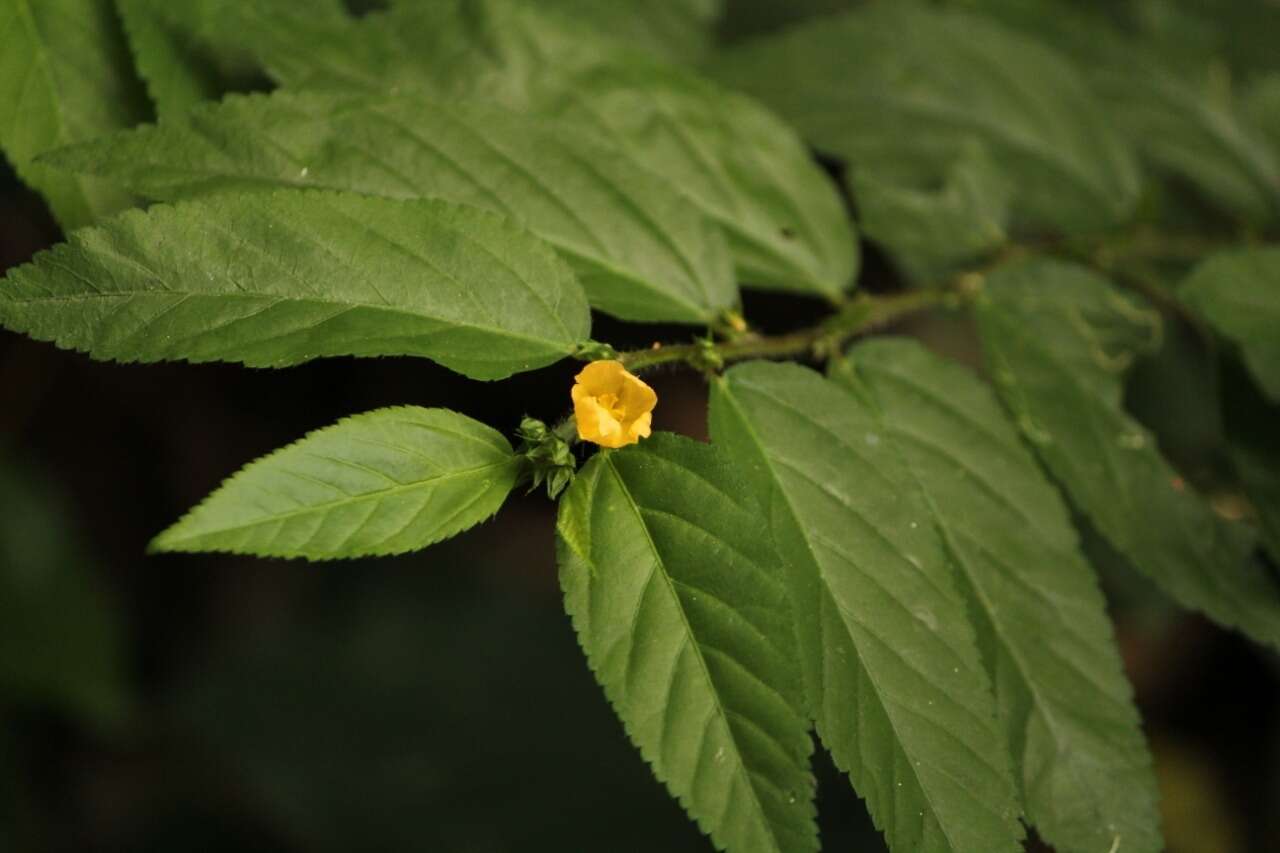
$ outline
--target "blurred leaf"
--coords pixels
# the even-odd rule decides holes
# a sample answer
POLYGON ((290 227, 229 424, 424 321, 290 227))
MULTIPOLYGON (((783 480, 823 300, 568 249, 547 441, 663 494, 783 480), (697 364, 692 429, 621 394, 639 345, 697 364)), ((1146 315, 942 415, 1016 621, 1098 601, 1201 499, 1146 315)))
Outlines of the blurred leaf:
MULTIPOLYGON (((125 677, 124 636, 115 605, 101 586, 94 564, 81 544, 67 507, 58 499, 39 470, 17 462, 12 453, 0 454, 0 706, 51 706, 101 728, 121 721, 131 701, 125 677)), ((0 728, 0 747, 4 746, 0 728)))
POLYGON ((1280 71, 1260 79, 1245 95, 1243 107, 1249 119, 1269 140, 1273 157, 1280 162, 1280 71))
POLYGON ((233 97, 172 120, 57 153, 49 159, 63 166, 111 177, 151 198, 171 199, 225 189, 244 191, 276 186, 319 187, 397 198, 438 197, 495 211, 521 222, 572 260, 594 307, 631 320, 709 323, 738 300, 728 251, 719 231, 658 177, 628 163, 609 147, 541 121, 497 108, 438 102, 416 97, 276 93, 269 96, 233 97))
POLYGON ((752 362, 735 367, 713 385, 710 419, 714 442, 731 453, 766 508, 765 514, 789 573, 810 711, 838 766, 845 770, 895 852, 1021 851, 1019 809, 1006 748, 996 724, 996 707, 962 597, 955 591, 953 569, 930 519, 929 509, 897 452, 882 437, 880 424, 843 389, 800 366, 752 362))
POLYGON ((937 358, 912 340, 884 338, 856 346, 836 366, 832 376, 879 419, 882 439, 900 453, 926 500, 930 516, 959 572, 988 671, 995 685, 1000 718, 1018 769, 1029 820, 1044 840, 1063 853, 1089 853, 1108 849, 1118 839, 1129 852, 1162 850, 1151 762, 1094 571, 1083 558, 1065 506, 1007 420, 992 392, 965 369, 937 358))
MULTIPOLYGON (((178 115, 201 101, 214 100, 234 85, 233 80, 250 76, 254 68, 252 57, 231 39, 218 39, 216 7, 206 2, 173 3, 168 0, 116 0, 136 65, 160 117, 178 115)), ((313 15, 341 13, 339 0, 308 1, 313 15)), ((283 0, 263 0, 270 4, 283 0)))
POLYGON ((1198 311, 1218 332, 1239 345, 1244 360, 1262 389, 1273 402, 1280 402, 1280 247, 1241 249, 1217 254, 1203 261, 1185 281, 1180 291, 1181 298, 1198 311))
POLYGON ((0 292, 0 319, 6 327, 105 359, 128 361, 236 361, 251 366, 283 367, 325 356, 417 355, 477 379, 498 379, 562 359, 589 335, 589 313, 577 280, 546 244, 493 214, 437 201, 400 201, 329 192, 280 191, 270 194, 235 194, 130 212, 72 235, 69 241, 10 271, 0 292))
POLYGON ((546 3, 521 0, 434 0, 403 5, 390 11, 347 20, 312 14, 305 3, 286 0, 249 4, 234 0, 195 0, 212 8, 220 34, 238 33, 270 77, 285 88, 384 94, 422 93, 443 98, 481 97, 506 103, 523 102, 538 85, 607 62, 644 62, 649 58, 644 50, 610 37, 569 16, 546 12, 546 3))
POLYGON ((937 280, 958 266, 985 256, 1006 243, 1010 201, 1015 188, 980 144, 965 146, 946 173, 941 186, 933 189, 915 189, 879 179, 874 171, 854 167, 848 179, 867 238, 885 247, 910 278, 919 281, 937 280))
POLYGON ((442 7, 452 5, 445 14, 475 21, 490 16, 495 23, 516 19, 506 15, 524 15, 523 10, 511 10, 506 7, 523 5, 553 25, 572 26, 595 36, 666 61, 694 63, 700 60, 708 50, 713 39, 713 26, 722 11, 722 0, 611 0, 607 2, 590 0, 463 0, 464 5, 456 0, 389 0, 392 8, 414 13, 431 6, 438 13, 442 7))
POLYGON ((1215 32, 1216 23, 1228 17, 1227 7, 1263 6, 1250 0, 1209 1, 1220 9, 1206 15, 1205 3, 1186 4, 1149 0, 1105 5, 1049 0, 973 0, 984 11, 1072 57, 1086 75, 1112 123, 1124 133, 1156 173, 1185 180, 1218 209, 1255 224, 1272 220, 1280 213, 1280 160, 1253 126, 1232 94, 1222 61, 1231 57, 1224 33, 1215 32))
POLYGON ((128 52, 111 0, 0 0, 0 137, 0 148, 23 180, 42 193, 65 230, 80 226, 128 206, 129 198, 101 182, 55 172, 32 161, 47 150, 131 125, 145 117, 145 106, 132 73, 128 52))
MULTIPOLYGON (((965 151, 978 145, 1000 166, 1015 188, 1012 205, 1016 228, 1094 230, 1126 220, 1137 199, 1137 176, 1129 153, 1108 126, 1095 101, 1071 66, 1047 49, 981 18, 906 4, 877 4, 844 15, 820 19, 730 51, 716 69, 722 79, 758 96, 792 122, 818 149, 841 156, 885 182, 921 189, 936 188, 965 151)), ((863 227, 874 231, 876 224, 866 219, 863 227)))
POLYGON ((1159 315, 1143 309, 1087 270, 1053 262, 1035 261, 1000 270, 989 277, 977 314, 981 337, 1001 396, 1025 437, 1074 502, 1114 547, 1181 604, 1264 643, 1280 647, 1280 587, 1249 560, 1253 542, 1248 529, 1218 517, 1161 456, 1151 435, 1120 408, 1121 377, 1146 337, 1150 344, 1159 330, 1159 315))
POLYGON ((515 484, 519 465, 509 442, 497 431, 468 417, 443 409, 396 406, 353 416, 316 432, 247 466, 172 527, 158 536, 152 546, 156 551, 218 551, 316 560, 394 554, 420 549, 472 527, 495 514, 515 484))
POLYGON ((713 41, 712 26, 721 11, 721 0, 608 0, 523 0, 543 12, 550 11, 586 25, 606 36, 632 48, 640 48, 656 57, 672 61, 693 63, 703 59, 713 41))
POLYGON ((1273 438, 1270 442, 1261 442, 1254 444, 1238 442, 1232 448, 1233 457, 1242 483, 1257 513, 1263 542, 1273 561, 1280 566, 1280 442, 1273 438))
POLYGON ((773 31, 783 26, 817 16, 846 10, 860 4, 864 0, 788 0, 784 4, 773 0, 725 0, 726 10, 721 28, 723 34, 730 39, 739 39, 748 36, 773 31))
POLYGON ((568 610, 592 669, 631 738, 655 772, 719 848, 734 851, 817 851, 809 757, 812 751, 794 645, 793 624, 780 564, 766 532, 758 528, 759 513, 727 460, 702 443, 660 433, 637 447, 596 455, 580 473, 561 503, 557 529, 561 581, 568 610))
POLYGON ((1153 62, 1134 58, 1134 46, 1116 46, 1126 61, 1094 71, 1095 85, 1107 100, 1116 122, 1155 167, 1190 181, 1211 203, 1252 223, 1274 220, 1280 212, 1280 161, 1241 113, 1231 98, 1214 92, 1208 84, 1198 84, 1163 70, 1153 62))
POLYGON ((1212 339, 1181 317, 1164 315, 1160 349, 1142 354, 1125 378, 1124 407, 1157 435, 1161 451, 1192 482, 1204 484, 1218 480, 1223 475, 1225 437, 1219 376, 1220 360, 1212 339))

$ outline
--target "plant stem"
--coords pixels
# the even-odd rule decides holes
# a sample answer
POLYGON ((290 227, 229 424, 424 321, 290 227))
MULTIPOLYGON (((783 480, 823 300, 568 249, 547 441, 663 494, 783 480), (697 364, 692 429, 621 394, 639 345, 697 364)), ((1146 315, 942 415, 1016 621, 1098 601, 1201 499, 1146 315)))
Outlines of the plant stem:
POLYGON ((657 345, 653 348, 619 353, 619 359, 629 371, 638 372, 664 364, 683 363, 702 368, 752 358, 784 358, 798 356, 825 357, 837 352, 849 339, 884 326, 901 318, 931 308, 955 302, 964 295, 962 286, 913 290, 882 296, 859 294, 847 302, 840 311, 813 327, 779 336, 748 335, 721 343, 704 342, 675 345, 657 345))

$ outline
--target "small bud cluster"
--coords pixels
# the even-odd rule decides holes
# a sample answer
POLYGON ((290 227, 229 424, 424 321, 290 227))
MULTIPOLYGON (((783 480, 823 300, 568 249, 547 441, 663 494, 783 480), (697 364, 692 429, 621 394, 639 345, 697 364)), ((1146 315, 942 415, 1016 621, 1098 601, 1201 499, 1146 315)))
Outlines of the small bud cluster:
POLYGON ((525 461, 532 491, 545 483, 549 498, 556 499, 572 481, 576 467, 576 460, 567 441, 537 418, 524 417, 517 431, 521 444, 518 451, 525 461))

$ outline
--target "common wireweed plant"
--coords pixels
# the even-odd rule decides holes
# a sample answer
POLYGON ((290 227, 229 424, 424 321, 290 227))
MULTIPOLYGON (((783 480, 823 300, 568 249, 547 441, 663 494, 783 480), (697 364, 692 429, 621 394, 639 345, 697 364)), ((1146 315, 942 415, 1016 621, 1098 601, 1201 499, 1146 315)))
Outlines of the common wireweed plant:
POLYGON ((1097 538, 1180 604, 1272 648, 1280 646, 1280 418, 1280 248, 1266 244, 1280 216, 1280 26, 1260 2, 1243 21, 1232 4, 1014 2, 870 3, 724 48, 714 41, 715 0, 400 0, 358 17, 337 0, 0 0, 0 143, 21 177, 45 196, 68 238, 0 282, 0 323, 99 360, 225 362, 277 369, 328 356, 418 356, 487 383, 572 358, 587 362, 563 398, 564 421, 485 425, 455 411, 404 406, 356 414, 251 464, 154 541, 155 551, 216 551, 322 560, 418 550, 490 518, 518 486, 541 486, 559 503, 558 554, 565 604, 591 667, 636 747, 713 843, 730 851, 816 851, 812 731, 833 754, 895 851, 1015 852, 1030 827, 1059 851, 1158 851, 1162 846, 1151 763, 1093 569, 1076 530, 1097 538), (664 366, 698 370, 710 385, 710 444, 653 431, 648 371, 664 366), (908 315, 948 315, 981 342, 982 371, 939 356, 914 339, 880 334, 908 315), (739 301, 744 286, 829 304, 826 320, 782 335, 763 335, 739 301), (632 352, 591 337, 591 310, 636 323, 687 324, 689 334, 632 352), (1126 377, 1141 362, 1167 398, 1139 420, 1126 408, 1126 377), (892 261, 893 277, 859 284, 861 240, 892 261), (1214 464, 1173 467, 1186 445, 1209 446, 1214 464), (272 91, 228 95, 259 74, 272 91), (1247 381, 1220 395, 1217 368, 1247 381), (1183 412, 1205 428, 1188 438, 1183 412))

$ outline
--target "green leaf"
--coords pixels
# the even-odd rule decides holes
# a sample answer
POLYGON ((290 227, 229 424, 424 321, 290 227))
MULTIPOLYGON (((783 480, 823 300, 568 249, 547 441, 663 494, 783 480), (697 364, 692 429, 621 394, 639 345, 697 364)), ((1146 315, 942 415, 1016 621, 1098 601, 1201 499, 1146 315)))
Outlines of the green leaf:
POLYGON ((950 166, 939 189, 918 189, 881 179, 872 170, 853 168, 848 177, 851 193, 856 200, 866 238, 890 250, 896 263, 913 279, 934 282, 959 266, 972 263, 1007 243, 1010 200, 1014 187, 980 144, 963 148, 958 160, 950 166))
MULTIPOLYGON (((213 100, 252 75, 256 67, 252 59, 238 43, 240 39, 224 34, 219 38, 219 9, 217 4, 192 0, 178 4, 162 0, 116 0, 138 71, 144 80, 159 117, 180 114, 201 101, 213 100)), ((336 5, 308 0, 313 17, 327 10, 331 14, 336 5)))
POLYGON ((741 280, 756 286, 836 296, 853 285, 858 261, 854 231, 833 182, 820 169, 794 131, 749 98, 723 90, 694 75, 675 69, 615 65, 590 71, 538 96, 534 111, 601 134, 636 163, 662 177, 725 230, 741 280))
POLYGON ((1246 93, 1243 102, 1243 109, 1250 122, 1269 140, 1273 157, 1280 161, 1280 72, 1273 72, 1259 79, 1246 93))
POLYGON ((326 356, 419 355, 477 379, 496 379, 549 364, 571 353, 589 331, 589 314, 578 283, 549 247, 506 221, 486 212, 436 201, 398 201, 327 192, 282 191, 225 196, 125 213, 96 227, 75 232, 69 240, 9 273, 0 287, 0 322, 8 328, 101 358, 124 361, 234 361, 258 367, 283 367, 326 356))
POLYGON ((715 443, 728 451, 750 479, 789 571, 793 608, 797 614, 809 709, 838 765, 848 772, 893 850, 918 853, 1022 850, 1018 806, 1006 748, 996 724, 996 706, 951 564, 933 527, 927 505, 897 453, 889 447, 876 420, 841 388, 803 367, 754 362, 735 367, 712 386, 711 431, 715 443))
POLYGON ((128 206, 130 200, 112 187, 93 180, 60 174, 32 161, 42 152, 131 125, 145 116, 145 105, 132 74, 128 53, 111 0, 0 0, 0 137, 0 147, 22 179, 44 195, 58 221, 68 230, 128 206))
POLYGON ((537 8, 541 14, 552 13, 585 25, 598 33, 632 49, 640 49, 660 59, 676 62, 697 62, 706 55, 714 39, 713 25, 721 10, 722 0, 664 0, 656 3, 649 0, 612 0, 603 3, 598 0, 524 0, 529 6, 537 8))
MULTIPOLYGON (((1264 3, 1198 2, 1194 18, 1188 9, 1163 8, 1144 15, 1140 4, 1109 4, 1092 7, 1063 0, 982 0, 981 7, 1005 22, 1071 56, 1086 75, 1113 126, 1126 136, 1156 174, 1180 178, 1220 209, 1252 222, 1266 222, 1280 213, 1280 164, 1225 83, 1225 61, 1241 58, 1250 33, 1214 33, 1214 28, 1231 16, 1228 7, 1206 11, 1208 4, 1250 8, 1240 19, 1254 21, 1263 11, 1264 3), (1218 57, 1219 41, 1231 44, 1231 50, 1218 57)), ((1252 28, 1261 33, 1273 55, 1269 30, 1255 23, 1252 28)))
POLYGON ((443 409, 397 407, 376 410, 339 421, 245 467, 171 528, 154 539, 152 550, 167 552, 212 551, 318 560, 394 554, 420 549, 472 527, 495 514, 516 482, 519 460, 502 434, 466 416, 443 409))
MULTIPOLYGON (((639 169, 655 172, 652 180, 678 192, 727 229, 747 280, 764 285, 830 293, 845 289, 855 274, 855 247, 838 195, 790 130, 750 101, 722 92, 694 75, 655 64, 604 36, 583 25, 592 15, 565 16, 557 5, 496 0, 460 4, 455 1, 404 5, 392 12, 336 26, 294 21, 279 10, 264 23, 259 10, 243 9, 240 27, 265 34, 259 52, 285 87, 336 92, 416 94, 439 101, 487 101, 554 119, 566 139, 581 149, 583 133, 604 134, 613 145, 591 148, 593 159, 618 181, 628 159, 639 169)), ((419 104, 409 117, 430 140, 432 104, 419 104)), ((700 230, 689 212, 681 211, 670 231, 700 230)), ((623 4, 591 4, 606 18, 622 12, 623 4)), ((628 319, 679 319, 659 316, 628 319)), ((560 0, 574 7, 579 0, 560 0)))
POLYGON ((1141 308, 1087 270, 1055 262, 1035 261, 1000 270, 989 278, 977 314, 981 336, 1000 396, 1050 472, 1103 536, 1136 567, 1182 604, 1261 641, 1280 648, 1280 587, 1248 560, 1253 543, 1248 529, 1218 517, 1161 457, 1152 435, 1125 412, 1121 405, 1121 378, 1143 341, 1158 339, 1159 316, 1141 308))
POLYGON ((1240 346, 1244 361, 1267 396, 1274 402, 1280 402, 1280 247, 1241 249, 1212 256, 1198 266, 1180 288, 1181 297, 1201 314, 1219 332, 1240 346))
POLYGON ((720 78, 759 97, 798 127, 817 148, 843 157, 882 180, 922 189, 937 187, 964 150, 978 145, 1003 168, 1016 190, 1012 203, 1015 226, 1073 231, 1095 230, 1127 219, 1138 197, 1137 174, 1130 154, 1114 134, 1084 84, 1071 67, 1050 50, 981 18, 906 4, 874 4, 847 14, 812 21, 730 51, 716 69, 720 78))
POLYGON ((256 56, 269 76, 284 87, 324 91, 391 93, 423 92, 442 97, 481 97, 507 103, 520 99, 544 77, 561 77, 608 61, 647 61, 645 51, 621 44, 566 16, 545 13, 541 4, 511 0, 429 0, 350 21, 312 14, 305 3, 280 0, 264 4, 227 0, 200 0, 217 8, 219 33, 240 33, 246 48, 256 56))
POLYGON ((1280 161, 1230 96, 1215 92, 1208 83, 1197 84, 1149 62, 1140 64, 1132 60, 1133 46, 1126 46, 1125 60, 1097 69, 1091 79, 1106 99, 1118 125, 1156 169, 1186 179, 1219 208, 1252 222, 1268 222, 1280 215, 1280 161))
POLYGON ((630 320, 708 323, 738 300, 728 251, 720 232, 659 178, 625 162, 614 149, 532 118, 494 108, 437 102, 418 97, 276 93, 270 96, 233 97, 172 120, 55 154, 49 161, 113 178, 147 197, 169 199, 228 188, 243 190, 274 186, 324 187, 398 198, 439 197, 497 211, 521 222, 554 245, 574 263, 592 306, 630 320))
POLYGON ((1097 853, 1117 845, 1130 852, 1162 850, 1151 762, 1094 571, 1084 560, 1066 508, 1008 421, 991 391, 966 369, 943 361, 908 339, 882 339, 857 346, 835 366, 833 380, 849 388, 880 421, 880 437, 899 453, 925 497, 932 520, 960 574, 986 665, 995 685, 1001 721, 1018 768, 1028 817, 1043 839, 1061 853, 1097 853))
POLYGON ((557 529, 561 581, 568 611, 592 669, 632 739, 658 776, 720 849, 732 851, 817 851, 813 801, 814 785, 807 766, 811 751, 785 583, 771 542, 730 463, 709 446, 668 434, 658 434, 633 448, 597 454, 579 474, 562 501, 557 529))
POLYGON ((1273 437, 1270 442, 1251 442, 1237 441, 1231 448, 1232 458, 1246 493, 1253 504, 1257 515, 1263 543, 1274 562, 1280 566, 1280 450, 1273 437))

